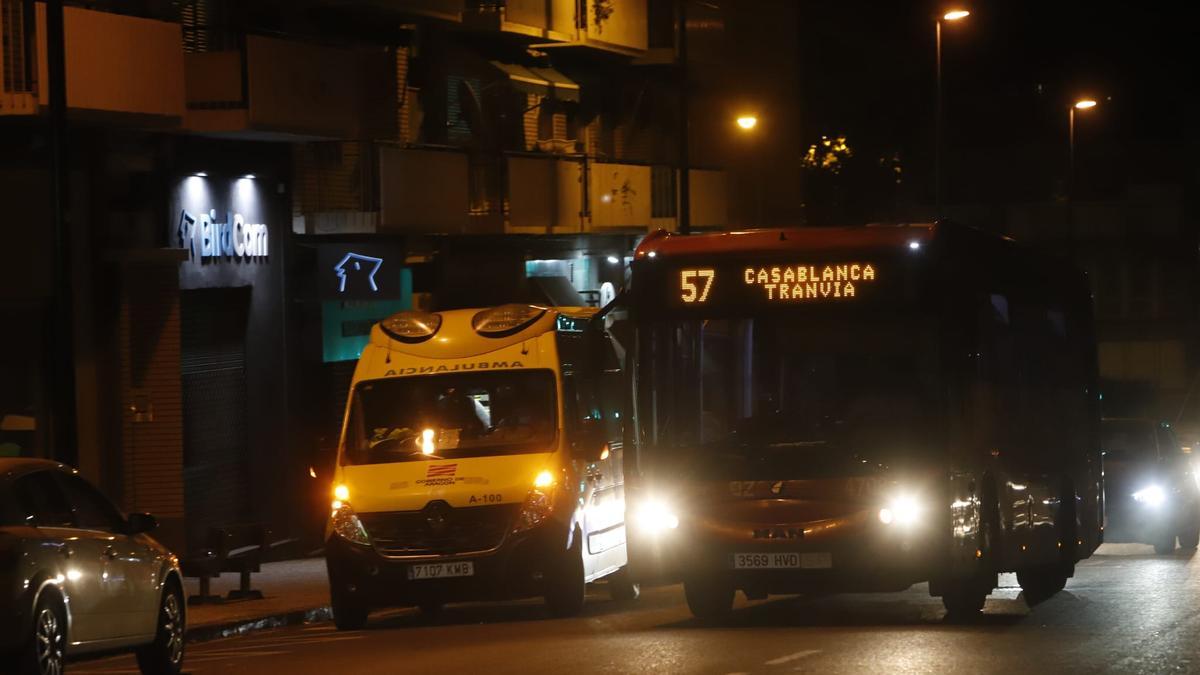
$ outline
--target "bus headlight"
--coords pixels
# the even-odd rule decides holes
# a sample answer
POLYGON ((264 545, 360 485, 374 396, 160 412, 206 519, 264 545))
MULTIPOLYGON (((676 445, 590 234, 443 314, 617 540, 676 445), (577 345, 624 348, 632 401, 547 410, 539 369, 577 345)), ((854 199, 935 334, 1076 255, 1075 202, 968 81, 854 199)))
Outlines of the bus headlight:
POLYGON ((371 544, 364 526, 348 503, 341 502, 332 514, 332 529, 336 534, 349 542, 366 546, 371 544))
POLYGON ((1162 505, 1167 500, 1167 495, 1165 491, 1161 486, 1155 485, 1150 485, 1132 494, 1132 497, 1137 501, 1156 508, 1162 505))
POLYGON ((911 495, 901 495, 891 500, 888 505, 880 509, 878 516, 880 521, 886 525, 896 524, 905 525, 911 525, 917 522, 923 513, 923 508, 919 501, 911 495))
POLYGON ((666 501, 656 498, 652 498, 640 503, 637 512, 637 521, 642 530, 658 535, 677 528, 679 524, 679 519, 674 509, 666 501))

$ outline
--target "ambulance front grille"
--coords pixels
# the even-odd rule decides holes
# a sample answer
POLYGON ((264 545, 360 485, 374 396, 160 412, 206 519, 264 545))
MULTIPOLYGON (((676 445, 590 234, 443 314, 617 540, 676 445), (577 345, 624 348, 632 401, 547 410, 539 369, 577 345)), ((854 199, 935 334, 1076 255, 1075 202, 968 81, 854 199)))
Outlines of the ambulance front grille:
POLYGON ((492 550, 499 546, 514 523, 520 507, 519 503, 501 505, 455 508, 446 506, 435 513, 430 510, 370 513, 360 514, 360 518, 376 551, 387 557, 410 557, 459 554, 492 550))

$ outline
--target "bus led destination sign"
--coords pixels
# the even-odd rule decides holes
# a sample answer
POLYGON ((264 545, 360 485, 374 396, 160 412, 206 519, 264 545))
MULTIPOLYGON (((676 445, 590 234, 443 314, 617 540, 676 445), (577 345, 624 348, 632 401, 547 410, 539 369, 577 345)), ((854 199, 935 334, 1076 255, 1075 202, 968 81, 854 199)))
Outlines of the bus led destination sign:
POLYGON ((738 274, 732 270, 703 267, 684 268, 678 271, 678 298, 683 305, 701 306, 707 304, 711 296, 721 295, 724 302, 733 301, 737 293, 734 288, 746 288, 763 300, 773 303, 783 302, 828 301, 856 298, 864 286, 873 285, 877 279, 877 270, 873 264, 861 262, 840 262, 822 265, 748 266, 742 269, 740 282, 721 291, 721 280, 728 274, 738 274))
POLYGON ((758 267, 746 267, 743 273, 743 280, 746 285, 760 287, 769 301, 796 301, 854 298, 862 285, 875 283, 876 273, 874 266, 868 263, 840 263, 821 266, 809 265, 758 267))

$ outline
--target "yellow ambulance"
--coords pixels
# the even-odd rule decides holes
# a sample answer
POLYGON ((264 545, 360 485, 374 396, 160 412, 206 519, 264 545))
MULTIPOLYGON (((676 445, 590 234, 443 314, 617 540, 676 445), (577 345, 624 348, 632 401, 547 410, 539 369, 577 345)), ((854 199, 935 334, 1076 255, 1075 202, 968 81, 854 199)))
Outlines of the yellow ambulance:
POLYGON ((542 596, 555 615, 570 615, 582 609, 586 584, 604 578, 614 599, 636 599, 639 587, 628 578, 622 464, 624 388, 618 346, 605 329, 596 309, 506 305, 487 309, 398 313, 374 326, 353 377, 335 469, 331 515, 326 530, 326 557, 335 622, 341 630, 362 627, 371 608, 417 605, 425 612, 437 613, 445 602, 542 596))

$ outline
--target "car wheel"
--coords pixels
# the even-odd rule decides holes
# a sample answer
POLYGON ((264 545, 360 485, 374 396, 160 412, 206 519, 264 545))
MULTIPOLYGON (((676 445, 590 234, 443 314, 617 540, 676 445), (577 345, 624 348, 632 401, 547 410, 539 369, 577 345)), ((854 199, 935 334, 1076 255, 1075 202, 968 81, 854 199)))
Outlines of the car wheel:
POLYGON ((577 531, 572 546, 565 553, 544 575, 544 598, 547 606, 552 614, 557 617, 566 617, 578 615, 583 609, 586 591, 582 555, 581 537, 577 531))
POLYGON ((728 616, 732 610, 733 602, 736 590, 730 580, 717 575, 708 575, 684 579, 685 598, 690 611, 695 617, 703 621, 715 621, 728 616))
POLYGON ((338 576, 331 576, 331 607, 335 626, 338 630, 345 631, 362 629, 366 625, 370 609, 360 596, 358 591, 342 581, 338 576))
POLYGON ((64 667, 67 624, 65 610, 61 599, 52 593, 47 592, 40 597, 35 608, 32 634, 21 656, 19 672, 30 675, 61 675, 64 667))
POLYGON ((609 596, 613 601, 620 602, 632 602, 636 600, 640 597, 640 584, 632 580, 627 567, 623 567, 618 571, 608 577, 607 583, 609 596))
POLYGON ((138 649, 136 653, 137 661, 141 672, 150 675, 176 675, 181 672, 185 649, 185 625, 184 602, 177 583, 169 583, 164 590, 160 603, 155 638, 153 642, 138 649))

